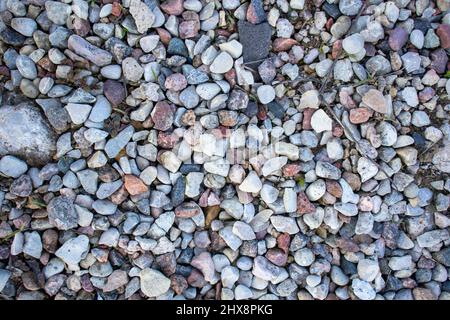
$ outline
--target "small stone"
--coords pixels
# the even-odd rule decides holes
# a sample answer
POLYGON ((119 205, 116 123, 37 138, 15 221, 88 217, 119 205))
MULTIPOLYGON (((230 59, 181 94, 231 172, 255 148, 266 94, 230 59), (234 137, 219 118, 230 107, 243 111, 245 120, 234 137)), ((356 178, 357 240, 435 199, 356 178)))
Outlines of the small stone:
POLYGON ((122 67, 123 75, 125 79, 132 82, 136 82, 140 80, 144 74, 144 70, 135 59, 131 57, 126 57, 122 62, 122 67))
POLYGON ((368 259, 363 259, 358 262, 358 263, 357 267, 358 275, 362 280, 369 282, 374 281, 380 271, 380 269, 377 261, 368 259))
POLYGON ((27 164, 23 161, 13 156, 7 155, 0 159, 0 173, 8 177, 17 178, 21 176, 23 174, 28 170, 28 168, 27 164))
POLYGON ((234 61, 232 57, 229 53, 225 52, 221 52, 214 60, 212 64, 210 66, 210 71, 214 73, 222 74, 228 72, 233 66, 234 61))
POLYGON ((263 104, 267 104, 273 101, 275 97, 275 91, 272 86, 268 85, 263 85, 259 87, 258 86, 257 93, 259 101, 263 104))
POLYGON ((348 37, 343 40, 342 45, 343 49, 349 54, 354 55, 360 52, 364 49, 364 39, 360 34, 356 33, 348 37))
POLYGON ((81 37, 77 35, 71 35, 68 40, 68 47, 76 53, 86 59, 99 66, 103 66, 111 64, 112 56, 109 52, 99 48, 91 44, 87 41, 81 37))
POLYGON ((249 173, 242 183, 240 184, 239 189, 244 192, 254 193, 258 193, 261 189, 262 188, 262 184, 258 176, 255 171, 250 171, 249 173))
POLYGON ((80 235, 75 238, 70 239, 65 242, 54 254, 70 266, 76 265, 85 257, 89 250, 89 238, 85 235, 80 235))
POLYGON ((106 80, 103 87, 105 96, 110 103, 115 106, 119 105, 126 97, 126 92, 124 87, 120 82, 112 80, 106 80))
POLYGON ((151 35, 143 37, 139 40, 139 43, 141 47, 144 52, 148 53, 154 50, 157 46, 160 40, 160 39, 159 35, 151 35))
POLYGON ((170 15, 174 15, 175 16, 180 15, 183 11, 184 10, 183 5, 184 0, 167 0, 163 2, 160 7, 162 11, 170 15))
POLYGON ((18 17, 20 18, 13 18, 11 21, 11 27, 18 32, 23 35, 29 37, 31 37, 36 30, 37 26, 36 22, 32 19, 28 18, 24 18, 18 17))
POLYGON ((173 109, 168 103, 164 101, 159 101, 155 106, 152 111, 151 115, 152 119, 154 122, 154 128, 158 130, 164 131, 169 129, 172 125, 174 118, 174 114, 173 109))
POLYGON ((315 111, 311 118, 311 125, 314 130, 318 133, 325 131, 331 131, 332 129, 332 121, 330 117, 326 114, 326 112, 321 109, 315 111))
POLYGON ((238 236, 241 240, 252 240, 256 238, 255 234, 251 227, 247 224, 243 222, 239 221, 236 221, 233 225, 233 233, 238 236))
POLYGON ((67 230, 78 227, 78 215, 73 204, 73 201, 66 197, 62 196, 55 198, 51 200, 47 207, 49 222, 60 230, 67 230))
POLYGON ((388 106, 386 101, 382 93, 379 91, 375 89, 371 89, 363 96, 362 101, 363 103, 375 111, 379 113, 383 113, 384 114, 388 113, 388 106))
POLYGON ((401 27, 397 27, 391 31, 388 42, 391 49, 395 51, 398 51, 407 43, 408 39, 408 33, 405 29, 401 27))
POLYGON ((25 239, 23 249, 23 253, 36 259, 40 259, 43 247, 42 245, 41 238, 38 232, 36 231, 31 231, 33 232, 29 232, 25 233, 25 239))
POLYGON ((137 195, 148 191, 148 187, 146 186, 142 180, 132 175, 125 175, 124 178, 124 184, 125 188, 130 195, 137 195))
POLYGON ((375 299, 376 295, 376 292, 368 282, 356 278, 352 280, 352 285, 351 287, 354 293, 359 299, 364 300, 371 300, 375 299))
POLYGON ((448 24, 440 24, 437 29, 436 32, 439 37, 441 45, 442 49, 446 49, 450 48, 450 25, 448 24))
POLYGON ((133 18, 135 22, 137 30, 140 34, 146 33, 149 28, 151 28, 155 20, 155 16, 146 3, 139 0, 131 0, 130 2, 129 11, 133 18))
POLYGON ((165 86, 167 90, 180 91, 187 87, 187 82, 185 76, 182 74, 178 73, 174 73, 167 77, 165 82, 165 86))

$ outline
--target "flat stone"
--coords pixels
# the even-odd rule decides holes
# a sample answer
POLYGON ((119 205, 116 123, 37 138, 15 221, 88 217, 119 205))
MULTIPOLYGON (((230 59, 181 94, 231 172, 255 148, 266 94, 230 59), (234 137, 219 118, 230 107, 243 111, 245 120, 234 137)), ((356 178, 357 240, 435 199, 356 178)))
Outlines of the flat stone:
POLYGON ((269 47, 272 30, 272 28, 269 24, 265 22, 255 25, 251 23, 245 21, 239 20, 238 22, 239 40, 243 47, 243 57, 244 63, 250 63, 249 66, 255 68, 262 62, 255 62, 263 59, 267 57, 269 53, 269 47))
POLYGON ((382 93, 379 91, 375 89, 371 89, 363 96, 362 101, 363 103, 375 111, 381 113, 386 114, 388 111, 388 106, 386 101, 382 93))
POLYGON ((89 238, 85 235, 81 235, 70 239, 65 242, 54 254, 70 266, 77 265, 87 254, 89 250, 89 238))

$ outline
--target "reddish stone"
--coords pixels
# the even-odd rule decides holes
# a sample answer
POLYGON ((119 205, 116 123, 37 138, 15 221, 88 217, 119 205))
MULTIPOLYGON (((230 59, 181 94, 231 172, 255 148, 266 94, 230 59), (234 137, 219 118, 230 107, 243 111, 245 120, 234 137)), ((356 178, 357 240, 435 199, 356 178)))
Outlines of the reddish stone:
POLYGON ((160 5, 161 10, 166 13, 170 15, 175 15, 175 16, 179 15, 184 11, 183 4, 184 1, 182 0, 168 0, 166 1, 160 5))
POLYGON ((197 20, 187 20, 189 21, 184 21, 180 23, 179 28, 179 35, 181 39, 186 39, 193 38, 197 36, 200 29, 200 22, 197 20))
POLYGON ((349 115, 349 119, 351 123, 355 124, 359 124, 367 122, 373 114, 373 110, 367 108, 361 107, 359 108, 355 108, 350 110, 349 115))
POLYGON ((187 81, 184 75, 180 73, 173 73, 166 78, 165 82, 165 86, 167 90, 178 91, 180 91, 187 87, 187 81))
POLYGON ((55 72, 56 70, 56 65, 52 63, 48 57, 44 57, 37 62, 37 63, 40 67, 49 72, 55 72))
POLYGON ((136 58, 134 59, 139 60, 140 57, 144 55, 144 53, 142 49, 140 48, 134 48, 132 52, 131 57, 136 58))
POLYGON ((418 287, 413 289, 413 295, 415 300, 437 300, 437 298, 431 289, 418 287))
POLYGON ((80 281, 83 289, 87 292, 93 292, 94 290, 94 288, 90 280, 89 275, 90 274, 85 274, 80 277, 80 281))
POLYGON ((404 288, 412 289, 416 287, 417 285, 416 281, 410 278, 407 278, 402 280, 402 284, 404 288))
POLYGON ((300 192, 298 193, 297 202, 297 213, 303 215, 301 214, 311 213, 315 211, 316 209, 314 205, 310 202, 308 198, 304 192, 300 192))
POLYGON ((326 30, 328 30, 329 31, 334 23, 334 22, 333 18, 330 17, 327 21, 325 25, 326 30))
POLYGON ((228 110, 221 110, 218 112, 219 120, 220 124, 227 127, 232 127, 236 125, 237 123, 238 118, 238 114, 236 111, 228 110))
POLYGON ((186 126, 192 126, 195 124, 196 116, 194 111, 192 110, 187 110, 183 115, 181 119, 182 124, 186 126))
POLYGON ((298 174, 299 173, 301 168, 300 165, 296 164, 287 164, 282 168, 283 176, 284 177, 292 177, 298 174))
POLYGON ((47 229, 42 235, 42 240, 43 248, 50 253, 54 253, 57 249, 58 245, 58 232, 52 229, 47 229))
POLYGON ((118 2, 113 2, 112 5, 112 12, 111 14, 116 17, 120 17, 122 14, 122 7, 120 3, 118 2))
POLYGON ((159 146, 166 149, 170 149, 174 148, 175 145, 179 139, 176 135, 171 133, 159 131, 158 133, 157 142, 158 146, 159 146))
POLYGON ((334 180, 326 180, 326 188, 327 192, 331 194, 333 197, 337 198, 341 198, 342 196, 342 188, 338 182, 334 180))
POLYGON ((171 287, 177 295, 179 295, 183 293, 188 287, 188 283, 185 278, 181 275, 177 274, 174 274, 170 276, 171 283, 171 287))
POLYGON ((208 207, 208 198, 210 191, 210 189, 208 189, 202 193, 198 201, 199 206, 202 207, 208 207))
POLYGON ((266 256, 267 259, 274 264, 281 267, 285 265, 287 261, 288 255, 282 250, 278 248, 272 248, 267 251, 266 256))
POLYGON ((198 288, 201 288, 207 285, 207 282, 206 282, 202 273, 196 269, 193 269, 190 275, 188 276, 187 281, 190 286, 198 288))
POLYGON ((89 21, 85 20, 75 16, 73 22, 73 29, 74 29, 76 34, 82 37, 83 37, 87 36, 91 29, 91 27, 89 21))
POLYGON ((104 94, 110 103, 115 106, 119 105, 126 97, 126 92, 123 84, 117 81, 112 80, 109 80, 105 81, 103 86, 104 94))
POLYGON ((175 273, 177 264, 175 256, 173 252, 170 252, 157 256, 155 260, 158 265, 160 270, 168 277, 175 273))
POLYGON ((215 206, 220 205, 221 202, 219 197, 213 192, 211 192, 208 197, 208 206, 215 206))
POLYGON ((166 30, 162 28, 156 28, 156 30, 159 36, 162 43, 167 46, 169 43, 171 39, 171 34, 166 30))
POLYGON ((287 233, 281 233, 277 238, 277 246, 286 253, 288 253, 290 244, 290 235, 287 233))
POLYGON ((278 38, 273 41, 273 50, 276 52, 282 52, 290 50, 292 47, 298 43, 296 40, 289 38, 278 38))
POLYGON ((347 181, 347 182, 351 187, 353 191, 357 191, 359 190, 361 185, 361 181, 359 176, 353 173, 347 171, 342 174, 342 178, 347 181))
POLYGON ((253 24, 259 24, 265 21, 266 21, 266 14, 263 7, 262 0, 251 0, 250 5, 249 3, 246 15, 247 21, 248 21, 253 24))
POLYGON ((357 252, 359 251, 359 247, 353 240, 346 238, 340 237, 342 238, 337 239, 336 242, 337 247, 341 249, 342 251, 347 252, 357 252))
POLYGON ((332 135, 335 137, 340 137, 344 134, 344 130, 339 124, 333 123, 332 135))
POLYGON ((174 107, 173 107, 166 102, 164 101, 159 101, 155 106, 153 110, 152 109, 151 117, 154 123, 154 129, 165 131, 171 128, 174 120, 174 107))
POLYGON ((316 109, 311 108, 307 108, 303 110, 303 114, 302 127, 303 130, 310 130, 312 129, 311 122, 311 118, 316 109))
POLYGON ((175 215, 176 217, 185 218, 190 218, 197 215, 201 213, 203 213, 202 210, 198 204, 194 202, 186 202, 176 207, 175 211, 175 215))
POLYGON ((124 178, 124 185, 127 191, 130 195, 136 195, 141 194, 148 191, 148 186, 144 184, 142 180, 139 179, 139 178, 132 175, 125 175, 124 178))
POLYGON ((439 36, 440 40, 441 47, 444 49, 446 49, 450 48, 450 25, 446 24, 442 24, 437 28, 436 33, 439 36))
POLYGON ((117 205, 119 205, 124 202, 127 198, 129 194, 126 190, 124 185, 122 185, 118 190, 111 195, 111 202, 112 202, 117 205))
POLYGON ((366 56, 371 57, 375 56, 377 52, 377 48, 372 43, 368 43, 366 42, 364 46, 364 47, 366 51, 366 56))
POLYGON ((263 105, 258 105, 258 109, 257 116, 258 120, 263 121, 267 118, 267 110, 265 106, 263 105))
POLYGON ((234 68, 232 68, 232 69, 225 73, 224 76, 226 80, 227 80, 231 87, 234 87, 236 83, 236 72, 234 68))
POLYGON ((342 51, 342 40, 336 40, 333 45, 332 50, 332 58, 335 59, 336 59, 341 55, 342 51))

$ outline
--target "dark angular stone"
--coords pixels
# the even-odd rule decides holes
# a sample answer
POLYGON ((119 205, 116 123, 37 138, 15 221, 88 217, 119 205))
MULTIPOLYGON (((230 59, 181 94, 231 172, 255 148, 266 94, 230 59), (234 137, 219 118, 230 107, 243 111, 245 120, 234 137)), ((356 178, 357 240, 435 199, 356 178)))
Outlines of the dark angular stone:
POLYGON ((180 176, 176 181, 171 192, 171 198, 172 204, 173 206, 177 206, 184 202, 185 196, 185 186, 186 188, 185 180, 184 176, 180 176))
POLYGON ((247 65, 256 70, 257 66, 263 61, 258 61, 267 57, 269 53, 269 48, 272 31, 272 28, 267 22, 256 25, 250 23, 245 21, 239 21, 238 23, 239 37, 240 41, 243 46, 243 57, 244 63, 255 62, 247 65))
POLYGON ((338 5, 334 4, 330 4, 326 0, 322 6, 322 9, 330 16, 334 19, 338 19, 337 18, 342 15, 338 7, 338 5))
POLYGON ((272 101, 266 106, 268 106, 268 110, 277 118, 281 119, 284 117, 285 113, 283 106, 282 106, 277 102, 276 101, 272 101))
POLYGON ((201 165, 197 164, 182 164, 179 170, 181 174, 187 174, 191 172, 200 172, 202 167, 201 165))
POLYGON ((172 38, 169 43, 168 49, 167 51, 169 55, 177 55, 182 56, 188 58, 189 56, 189 54, 186 46, 185 45, 184 41, 178 38, 172 38))
POLYGON ((0 40, 1 40, 7 44, 13 46, 22 46, 25 41, 26 37, 12 29, 8 27, 5 28, 5 29, 0 32, 0 40))

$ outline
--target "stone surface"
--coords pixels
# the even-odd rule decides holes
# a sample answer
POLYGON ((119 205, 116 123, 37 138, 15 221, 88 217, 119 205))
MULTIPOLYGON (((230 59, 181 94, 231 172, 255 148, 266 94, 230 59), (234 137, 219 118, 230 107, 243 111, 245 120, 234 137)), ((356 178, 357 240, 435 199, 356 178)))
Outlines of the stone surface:
POLYGON ((10 154, 21 158, 31 165, 43 165, 50 161, 56 149, 56 137, 49 124, 42 116, 38 109, 29 104, 24 103, 13 106, 5 105, 0 108, 0 154, 10 154))

